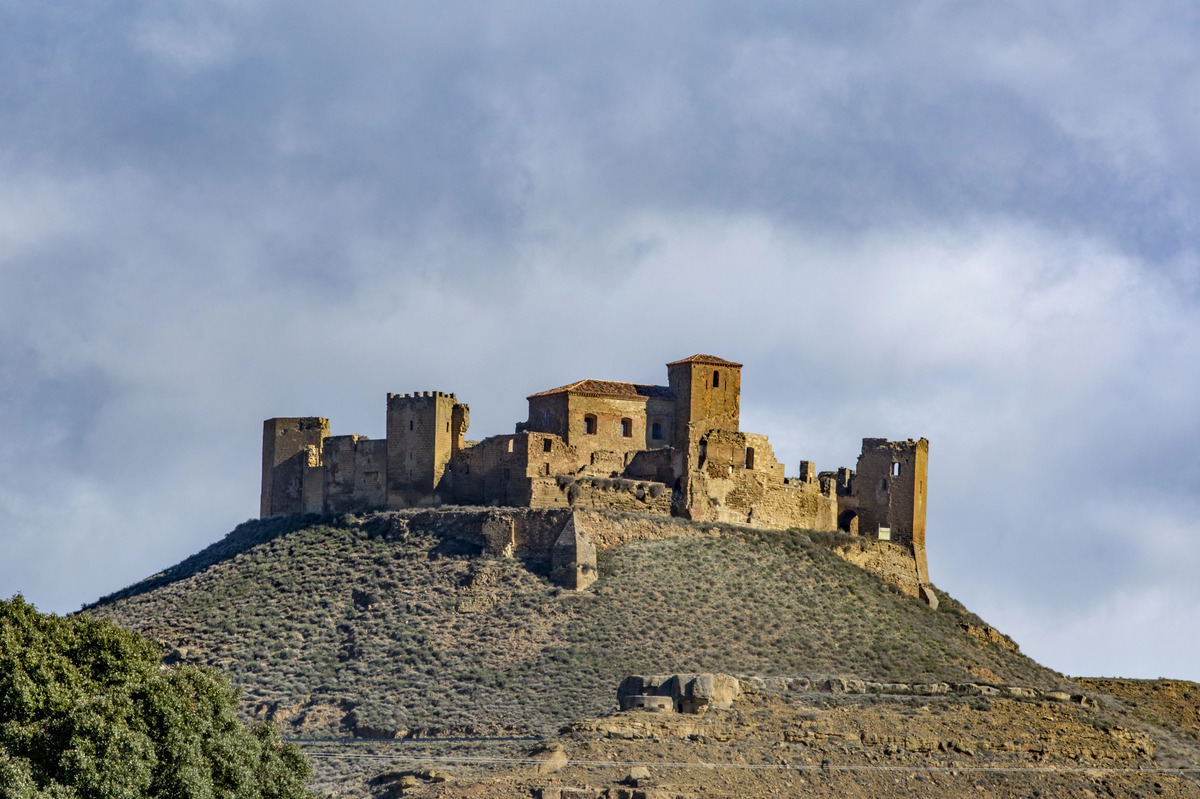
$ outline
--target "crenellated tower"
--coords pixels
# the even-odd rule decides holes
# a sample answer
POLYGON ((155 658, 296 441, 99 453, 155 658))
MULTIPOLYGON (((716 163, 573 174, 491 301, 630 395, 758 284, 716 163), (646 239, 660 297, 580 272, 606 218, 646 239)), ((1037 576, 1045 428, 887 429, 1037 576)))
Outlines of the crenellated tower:
POLYGON ((404 394, 388 394, 386 429, 387 469, 386 508, 393 509, 442 504, 441 493, 451 457, 461 449, 469 420, 469 406, 457 402, 455 393, 427 392, 404 394))

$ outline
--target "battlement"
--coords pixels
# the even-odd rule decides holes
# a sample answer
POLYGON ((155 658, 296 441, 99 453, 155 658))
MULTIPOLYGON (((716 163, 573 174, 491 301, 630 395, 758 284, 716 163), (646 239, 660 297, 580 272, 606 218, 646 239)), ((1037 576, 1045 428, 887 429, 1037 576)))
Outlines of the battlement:
POLYGON ((438 391, 426 391, 401 394, 388 392, 387 396, 388 402, 403 400, 413 400, 426 398, 433 399, 447 399, 451 401, 456 401, 456 394, 438 391))
POLYGON ((262 515, 430 507, 449 504, 600 508, 781 529, 790 527, 845 532, 885 542, 913 553, 922 582, 928 579, 924 550, 928 440, 864 438, 855 470, 819 471, 812 461, 799 461, 798 477, 786 478, 766 435, 740 431, 741 364, 706 354, 668 363, 666 386, 588 379, 528 395, 529 417, 516 425, 516 433, 466 442, 470 408, 449 391, 387 393, 385 440, 355 435, 329 436, 329 421, 321 417, 276 418, 264 422, 262 515))

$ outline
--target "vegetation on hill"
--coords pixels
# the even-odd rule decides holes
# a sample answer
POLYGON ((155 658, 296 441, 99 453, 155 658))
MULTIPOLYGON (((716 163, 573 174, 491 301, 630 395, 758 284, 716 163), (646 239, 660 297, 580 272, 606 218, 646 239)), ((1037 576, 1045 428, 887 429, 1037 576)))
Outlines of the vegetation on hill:
POLYGON ((238 696, 226 678, 212 669, 190 666, 162 669, 158 645, 107 621, 81 616, 64 618, 41 614, 19 596, 0 603, 0 799, 122 797, 225 797, 241 799, 299 799, 310 796, 304 786, 312 771, 296 747, 282 744, 275 725, 257 724, 248 729, 237 717, 238 696))
POLYGON ((410 734, 417 730, 552 732, 564 723, 615 710, 615 688, 625 674, 701 671, 779 675, 843 674, 884 682, 995 682, 1049 689, 1065 685, 1064 678, 1010 649, 973 637, 966 628, 984 624, 947 596, 935 612, 840 558, 801 531, 773 532, 698 526, 694 536, 638 542, 600 553, 601 580, 586 593, 563 592, 549 583, 540 565, 482 556, 470 544, 388 513, 369 516, 247 522, 214 548, 88 609, 176 648, 175 657, 222 668, 246 691, 253 710, 307 735, 355 733, 372 737, 410 734))

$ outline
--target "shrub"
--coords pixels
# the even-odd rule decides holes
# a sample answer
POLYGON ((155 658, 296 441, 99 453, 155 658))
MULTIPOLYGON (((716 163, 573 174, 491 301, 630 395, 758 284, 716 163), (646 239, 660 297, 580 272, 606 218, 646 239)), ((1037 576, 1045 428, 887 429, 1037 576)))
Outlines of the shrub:
POLYGON ((216 670, 192 666, 162 669, 155 644, 108 622, 84 616, 63 618, 39 613, 19 596, 0 602, 0 772, 0 799, 31 799, 42 796, 115 797, 205 796, 253 799, 301 799, 311 796, 304 786, 312 770, 296 747, 282 744, 275 726, 262 724, 248 729, 235 716, 239 695, 216 670))

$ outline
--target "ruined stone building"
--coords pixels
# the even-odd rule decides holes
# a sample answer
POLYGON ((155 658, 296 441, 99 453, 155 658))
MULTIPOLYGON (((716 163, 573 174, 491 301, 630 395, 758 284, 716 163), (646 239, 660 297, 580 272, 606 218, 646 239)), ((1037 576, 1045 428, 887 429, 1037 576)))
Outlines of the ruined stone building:
POLYGON ((608 509, 781 529, 837 530, 902 545, 915 555, 920 582, 928 581, 924 552, 928 440, 864 439, 855 470, 817 471, 811 462, 801 460, 797 476, 787 478, 765 435, 739 431, 741 365, 705 354, 667 364, 667 386, 588 379, 529 395, 529 417, 511 433, 468 442, 469 408, 452 393, 432 392, 387 395, 386 439, 376 441, 360 435, 331 436, 327 418, 271 418, 264 423, 261 515, 379 510, 454 505, 608 509))

